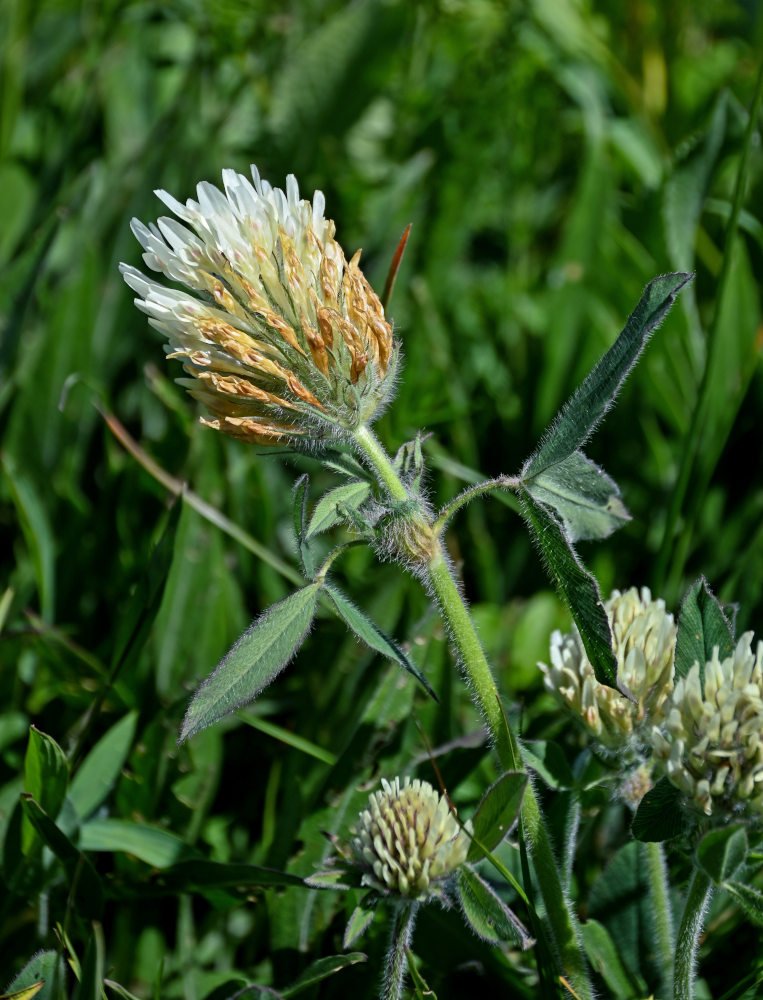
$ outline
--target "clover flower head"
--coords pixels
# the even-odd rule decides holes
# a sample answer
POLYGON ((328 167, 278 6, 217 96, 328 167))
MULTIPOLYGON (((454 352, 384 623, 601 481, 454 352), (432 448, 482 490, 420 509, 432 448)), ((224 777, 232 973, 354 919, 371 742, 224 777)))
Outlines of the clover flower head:
POLYGON ((180 290, 147 277, 126 263, 119 267, 127 284, 137 293, 136 304, 169 340, 168 357, 181 359, 191 379, 179 380, 215 416, 209 426, 256 444, 292 443, 304 437, 339 437, 373 417, 392 390, 397 351, 382 305, 359 268, 360 251, 348 262, 334 236, 334 222, 324 217, 325 197, 317 190, 311 202, 300 198, 295 176, 288 176, 285 192, 268 184, 252 165, 252 181, 232 170, 223 170, 224 192, 204 181, 197 186, 198 201, 179 202, 164 190, 155 192, 177 218, 166 216, 147 226, 133 219, 132 230, 143 248, 145 266, 189 290, 180 290))
POLYGON ((652 730, 653 752, 671 782, 707 815, 722 821, 734 814, 745 814, 763 822, 763 641, 758 641, 755 653, 752 648, 753 632, 747 632, 739 640, 732 655, 720 660, 717 646, 702 670, 696 661, 686 675, 678 680, 666 703, 664 724, 652 730))
POLYGON ((667 612, 663 599, 653 601, 648 588, 632 588, 622 593, 616 589, 604 605, 612 632, 618 683, 634 697, 633 702, 616 690, 598 682, 576 627, 572 633, 562 634, 558 629, 551 635, 550 666, 540 662, 546 688, 560 698, 570 711, 581 719, 591 735, 613 750, 645 739, 645 722, 658 718, 668 693, 671 689, 677 630, 673 616, 667 612))
POLYGON ((451 812, 446 798, 438 794, 427 781, 394 778, 391 783, 382 778, 382 790, 371 795, 366 809, 359 815, 350 844, 351 850, 360 866, 365 869, 363 884, 380 892, 416 899, 438 894, 442 884, 466 859, 470 841, 451 812))

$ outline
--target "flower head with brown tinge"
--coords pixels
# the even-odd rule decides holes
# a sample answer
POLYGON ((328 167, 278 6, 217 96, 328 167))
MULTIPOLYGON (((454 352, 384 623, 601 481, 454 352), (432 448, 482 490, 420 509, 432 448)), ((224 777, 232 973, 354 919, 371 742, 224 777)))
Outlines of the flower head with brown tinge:
POLYGON ((670 781, 707 815, 723 821, 735 814, 745 814, 763 822, 763 641, 758 641, 755 653, 752 648, 753 632, 747 632, 741 637, 732 655, 720 660, 716 646, 712 658, 701 670, 699 662, 695 662, 686 675, 678 680, 667 702, 664 726, 654 728, 652 735, 654 756, 661 764, 670 781))
POLYGON ((197 186, 198 201, 179 202, 163 190, 155 193, 181 221, 166 216, 147 226, 133 219, 132 230, 143 247, 145 265, 193 292, 167 287, 123 263, 120 268, 126 282, 137 294, 136 304, 169 340, 168 357, 181 359, 191 379, 179 380, 215 417, 206 423, 231 435, 262 445, 308 437, 339 437, 371 419, 391 393, 398 350, 381 304, 359 268, 360 251, 348 262, 334 236, 334 222, 323 217, 325 197, 317 190, 311 202, 300 198, 296 178, 288 176, 285 192, 263 181, 254 166, 251 181, 231 170, 223 171, 224 192, 204 181, 197 186))
POLYGON ((468 836, 460 827, 450 809, 446 797, 439 795, 427 781, 394 778, 391 784, 382 778, 382 790, 371 794, 367 808, 358 817, 350 844, 355 859, 364 871, 362 883, 385 894, 395 894, 410 898, 420 898, 438 894, 439 884, 453 873, 466 859, 470 841, 468 836))
POLYGON ((546 687, 561 699, 570 710, 581 719, 591 734, 609 748, 618 749, 648 737, 642 732, 645 723, 650 724, 659 714, 672 685, 672 678, 677 629, 672 615, 666 611, 663 600, 652 601, 650 590, 632 588, 623 593, 616 590, 604 605, 612 632, 614 653, 617 660, 617 677, 619 685, 633 696, 633 702, 614 689, 598 682, 586 653, 578 631, 564 635, 558 630, 551 635, 550 666, 540 663, 546 687))

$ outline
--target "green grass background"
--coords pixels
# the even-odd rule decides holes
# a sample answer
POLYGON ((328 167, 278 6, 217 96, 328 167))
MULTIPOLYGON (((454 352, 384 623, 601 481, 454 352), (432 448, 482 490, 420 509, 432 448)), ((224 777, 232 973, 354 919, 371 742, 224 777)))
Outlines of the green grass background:
MULTIPOLYGON (((293 171, 306 197, 319 186, 346 252, 362 247, 366 274, 379 290, 403 228, 414 225, 390 309, 405 357, 397 397, 377 427, 391 449, 425 428, 432 498, 444 503, 477 474, 515 473, 556 410, 615 337, 651 276, 671 270, 697 271, 587 452, 617 480, 634 520, 612 539, 580 548, 603 588, 649 585, 676 611, 686 585, 703 572, 722 601, 738 603, 737 630, 760 628, 763 605, 763 345, 759 277, 763 271, 763 161, 758 130, 751 145, 737 235, 727 233, 763 39, 760 2, 529 0, 203 2, 7 1, 0 6, 0 619, 0 989, 39 948, 55 948, 58 923, 81 960, 100 938, 71 901, 71 883, 54 859, 13 852, 29 724, 60 743, 73 771, 112 726, 134 711, 137 727, 97 815, 163 827, 216 861, 258 863, 307 875, 328 851, 320 830, 344 831, 376 775, 409 772, 433 778, 416 720, 434 746, 473 732, 478 723, 451 665, 444 635, 416 584, 363 549, 352 550, 337 573, 355 600, 410 647, 442 697, 438 707, 348 638, 337 620, 322 617, 301 655, 245 716, 282 727, 275 736, 236 719, 178 749, 174 741, 190 693, 255 615, 293 588, 283 565, 296 567, 289 490, 299 472, 311 471, 313 497, 335 481, 314 463, 263 455, 199 426, 193 404, 172 381, 178 374, 117 273, 118 262, 140 263, 128 220, 162 214, 153 188, 192 197, 195 183, 253 163, 277 186, 293 171), (242 544, 185 503, 165 534, 166 564, 149 557, 167 525, 171 495, 110 434, 101 412, 113 413, 157 464, 248 534, 242 544), (673 533, 665 527, 699 396, 704 417, 673 533), (709 335, 717 345, 703 389, 709 335), (319 748, 306 754, 294 735, 319 748)), ((100 970, 139 996, 206 997, 227 981, 284 987, 311 959, 340 952, 345 900, 297 889, 251 892, 168 887, 158 867, 121 850, 90 852, 106 893, 100 970)), ((474 503, 457 518, 448 541, 509 705, 522 705, 530 735, 559 728, 539 694, 536 660, 546 655, 549 631, 567 620, 513 509, 494 501, 474 503)), ((449 913, 429 913, 416 936, 425 974, 442 996, 459 995, 461 981, 530 996, 516 960, 479 945, 449 913)), ((460 803, 472 806, 492 776, 489 759, 467 743, 442 759, 443 774, 460 803)), ((372 997, 386 933, 382 921, 369 937, 369 963, 342 972, 305 995, 372 997)), ((754 938, 727 914, 705 968, 717 996, 732 935, 754 954, 754 938)), ((615 848, 584 839, 579 898, 615 848)), ((74 841, 88 816, 59 819, 74 841)))

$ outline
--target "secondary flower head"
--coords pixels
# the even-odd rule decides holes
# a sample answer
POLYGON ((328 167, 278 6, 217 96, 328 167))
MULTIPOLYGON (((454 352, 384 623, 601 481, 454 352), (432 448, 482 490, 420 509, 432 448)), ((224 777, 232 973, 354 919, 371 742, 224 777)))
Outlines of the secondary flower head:
POLYGON ((348 262, 334 236, 334 222, 324 217, 325 196, 316 190, 312 202, 300 198, 295 176, 287 177, 286 193, 263 180, 252 165, 252 181, 232 170, 223 170, 224 192, 204 181, 197 186, 198 201, 180 202, 161 189, 155 193, 178 218, 164 216, 148 226, 134 219, 131 228, 144 249, 144 264, 191 291, 168 287, 124 263, 119 267, 128 285, 137 293, 136 304, 169 340, 168 357, 181 359, 191 379, 179 380, 215 417, 206 423, 229 434, 261 445, 308 436, 339 436, 372 418, 391 391, 397 351, 382 305, 359 268, 360 251, 348 262))
POLYGON ((450 809, 446 798, 438 794, 428 782, 406 778, 402 782, 396 777, 391 784, 382 778, 382 790, 371 794, 367 808, 359 816, 349 845, 356 859, 365 870, 362 883, 386 894, 393 893, 410 898, 419 898, 437 893, 438 883, 445 879, 465 861, 469 846, 469 838, 459 826, 450 809))
POLYGON ((622 688, 628 690, 636 701, 631 701, 616 690, 598 682, 577 629, 566 635, 557 630, 552 634, 550 652, 551 665, 539 664, 547 688, 559 697, 572 712, 581 718, 589 732, 602 743, 614 749, 640 739, 644 721, 657 717, 671 688, 677 629, 672 615, 666 611, 663 600, 652 601, 649 588, 632 588, 623 593, 615 590, 604 605, 612 632, 618 682, 622 688))
POLYGON ((660 761, 670 781, 690 798, 707 815, 724 819, 735 813, 754 815, 763 822, 763 641, 759 641, 755 653, 752 649, 753 632, 747 632, 741 637, 732 655, 720 661, 717 646, 702 670, 696 661, 685 676, 678 680, 666 704, 665 725, 653 729, 652 738, 655 758, 660 761))

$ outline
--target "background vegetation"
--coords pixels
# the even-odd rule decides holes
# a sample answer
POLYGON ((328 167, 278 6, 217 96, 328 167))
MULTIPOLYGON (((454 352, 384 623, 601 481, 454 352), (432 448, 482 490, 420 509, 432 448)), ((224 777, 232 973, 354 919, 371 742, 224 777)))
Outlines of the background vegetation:
MULTIPOLYGON (((391 665, 367 653, 327 614, 293 666, 252 708, 178 749, 175 738, 190 693, 255 614, 292 589, 295 563, 289 489, 300 470, 313 472, 316 490, 331 480, 307 461, 264 455, 198 426, 192 406, 117 271, 117 262, 140 263, 128 220, 162 214, 152 188, 191 197, 196 181, 253 163, 278 186, 293 171, 306 195, 321 187, 345 250, 363 247, 366 273, 379 290, 402 229, 414 225, 390 309, 406 356, 397 398, 377 428, 392 449, 425 427, 433 498, 443 502, 476 476, 515 472, 558 407, 612 340, 651 276, 677 268, 697 271, 588 451, 619 483, 634 520, 606 543, 580 547, 603 588, 649 585, 675 612, 686 585, 703 571, 722 602, 738 602, 737 630, 762 627, 763 561, 761 305, 756 276, 763 273, 763 154, 753 141, 737 237, 725 239, 763 36, 761 3, 684 0, 343 2, 337 0, 114 2, 9 0, 0 7, 0 459, 0 845, 0 988, 39 950, 67 945, 85 969, 80 996, 98 996, 98 970, 139 997, 223 997, 251 982, 283 989, 316 957, 340 953, 346 900, 296 887, 254 892, 233 885, 208 888, 170 867, 189 857, 258 864, 306 876, 331 850, 320 831, 344 832, 377 776, 411 773, 433 780, 426 747, 458 743, 438 760, 447 787, 466 815, 494 775, 472 708, 452 669, 444 634, 416 585, 363 549, 353 550, 337 570, 354 599, 409 646, 442 698, 436 707, 391 665), (80 902, 65 866, 27 840, 19 803, 30 723, 61 744, 74 782, 58 823, 89 857, 105 901, 98 913, 80 902), (114 414, 137 444, 132 454, 111 434, 103 414, 114 414), (145 845, 146 823, 168 835, 145 845), (192 491, 168 513, 181 481, 192 491)), ((526 735, 580 742, 541 693, 536 661, 547 656, 549 631, 567 621, 513 509, 480 501, 458 518, 449 541, 508 705, 521 710, 526 735)), ((521 969, 533 960, 490 949, 465 933, 458 916, 434 908, 422 916, 414 945, 423 973, 442 999, 476 987, 486 995, 535 995, 521 969)), ((591 792, 574 876, 582 913, 607 915, 601 872, 627 839, 627 815, 591 792)), ((711 915, 712 936, 701 960, 709 995, 718 997, 763 967, 759 939, 729 906, 711 915)), ((370 960, 345 969, 305 995, 372 997, 387 933, 381 919, 361 945, 370 960)), ((636 970, 632 996, 654 987, 638 952, 645 916, 631 905, 610 928, 636 970)))

